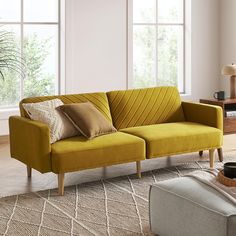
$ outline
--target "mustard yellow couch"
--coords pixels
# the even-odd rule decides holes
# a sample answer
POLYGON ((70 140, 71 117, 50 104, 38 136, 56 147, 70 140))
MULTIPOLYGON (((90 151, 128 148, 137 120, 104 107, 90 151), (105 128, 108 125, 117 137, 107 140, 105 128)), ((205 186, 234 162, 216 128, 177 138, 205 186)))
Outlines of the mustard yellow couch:
POLYGON ((214 150, 222 147, 222 111, 220 107, 187 102, 181 102, 178 90, 174 87, 158 87, 153 88, 117 91, 113 91, 105 93, 94 93, 27 98, 21 101, 20 106, 21 116, 14 116, 9 118, 10 136, 10 144, 11 156, 19 160, 27 165, 28 176, 31 176, 31 167, 43 173, 50 172, 58 173, 58 180, 59 194, 63 195, 64 187, 64 179, 65 173, 92 168, 108 166, 116 164, 131 162, 136 162, 138 176, 141 176, 141 168, 140 161, 151 158, 171 155, 209 150, 210 162, 210 166, 213 167, 214 159, 214 150), (37 121, 30 120, 27 114, 22 107, 22 103, 33 103, 52 99, 59 98, 66 104, 71 103, 77 103, 89 101, 95 105, 98 110, 102 112, 107 119, 117 128, 118 132, 98 137, 91 140, 87 140, 82 136, 78 136, 58 141, 51 146, 49 136, 49 130, 48 126, 37 121))

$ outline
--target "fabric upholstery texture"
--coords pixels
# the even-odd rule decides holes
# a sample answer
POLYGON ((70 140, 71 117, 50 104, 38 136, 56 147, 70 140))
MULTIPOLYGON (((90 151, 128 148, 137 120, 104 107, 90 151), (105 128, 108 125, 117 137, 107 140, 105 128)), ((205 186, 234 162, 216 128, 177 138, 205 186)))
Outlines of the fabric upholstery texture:
POLYGON ((174 123, 167 123, 155 125, 144 126, 128 128, 120 130, 120 131, 134 135, 144 139, 146 142, 146 153, 147 158, 151 158, 166 155, 172 155, 180 153, 185 153, 203 150, 208 149, 221 147, 222 143, 222 131, 216 128, 211 127, 197 123, 189 122, 178 122, 174 123))
POLYGON ((114 132, 116 132, 116 130, 111 123, 104 116, 101 112, 96 109, 92 103, 88 102, 84 103, 78 103, 62 105, 57 109, 64 113, 80 133, 87 138, 90 139, 94 138, 98 136, 114 132))
POLYGON ((108 102, 106 93, 105 93, 99 92, 101 93, 93 93, 75 94, 65 95, 49 96, 35 97, 27 98, 23 99, 20 103, 20 108, 21 116, 29 118, 29 117, 25 110, 23 109, 22 104, 25 103, 33 103, 45 101, 53 99, 58 98, 65 104, 76 103, 86 102, 89 101, 110 121, 112 120, 111 117, 110 110, 108 102))
POLYGON ((30 98, 23 99, 20 104, 21 117, 11 117, 9 122, 10 124, 10 140, 11 156, 21 161, 27 165, 43 173, 51 171, 56 173, 60 173, 136 161, 161 156, 172 155, 221 147, 222 143, 222 125, 223 121, 221 108, 208 105, 200 105, 191 103, 181 102, 177 88, 173 87, 159 87, 155 88, 140 89, 121 91, 114 91, 106 93, 95 93, 57 96, 50 96, 30 98), (118 130, 123 131, 100 136, 88 141, 85 137, 80 136, 69 138, 50 144, 49 128, 45 124, 31 120, 22 106, 23 103, 35 103, 50 100, 56 98, 61 99, 64 104, 87 102, 91 102, 104 116, 107 120, 113 124, 118 130))
POLYGON ((186 121, 194 122, 204 124, 209 126, 214 127, 218 129, 223 130, 223 123, 222 108, 218 106, 209 105, 205 104, 196 103, 186 102, 182 102, 182 105, 186 121))
POLYGON ((113 124, 118 130, 124 128, 148 125, 161 123, 168 122, 176 122, 185 120, 184 115, 181 104, 180 96, 177 88, 173 87, 155 87, 157 88, 137 89, 131 90, 113 91, 107 93, 112 116, 113 124))
POLYGON ((63 172, 70 172, 78 170, 93 168, 104 166, 108 166, 113 164, 117 164, 136 161, 145 159, 145 142, 143 139, 121 132, 113 133, 101 136, 91 140, 87 140, 85 137, 81 136, 74 137, 59 141, 53 144, 52 145, 52 151, 51 155, 52 165, 52 171, 56 173, 63 172))
POLYGON ((51 147, 50 142, 49 127, 45 124, 41 122, 31 120, 27 118, 17 116, 13 116, 9 118, 10 136, 10 146, 11 156, 17 159, 42 173, 51 171, 51 147))
POLYGON ((64 104, 63 103, 60 99, 53 99, 47 101, 35 103, 30 103, 22 104, 23 107, 32 120, 40 121, 48 125, 49 126, 50 134, 50 142, 53 143, 61 139, 62 139, 74 136, 78 134, 78 132, 76 129, 68 119, 60 110, 56 110, 56 108, 64 104))
POLYGON ((149 201, 150 223, 152 232, 158 235, 174 236, 197 236, 201 235, 214 236, 234 236, 236 231, 236 210, 235 205, 222 194, 213 188, 190 177, 182 177, 160 182, 151 186, 149 196, 149 201))

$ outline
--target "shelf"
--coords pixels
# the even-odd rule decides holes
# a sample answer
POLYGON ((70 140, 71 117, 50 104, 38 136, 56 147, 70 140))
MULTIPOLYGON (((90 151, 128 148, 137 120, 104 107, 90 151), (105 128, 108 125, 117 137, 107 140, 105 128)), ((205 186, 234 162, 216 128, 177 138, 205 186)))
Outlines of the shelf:
POLYGON ((236 133, 236 116, 228 117, 226 116, 225 112, 228 111, 235 111, 236 113, 236 99, 216 100, 218 99, 200 99, 200 103, 208 104, 212 105, 216 105, 222 107, 223 113, 223 128, 224 134, 229 134, 236 133))
POLYGON ((226 120, 229 120, 236 119, 236 117, 228 117, 224 116, 225 121, 226 120))
POLYGON ((236 99, 229 99, 231 98, 223 100, 211 99, 200 99, 200 102, 204 103, 206 103, 202 101, 204 101, 209 102, 206 104, 212 103, 210 102, 217 104, 236 104, 236 99))

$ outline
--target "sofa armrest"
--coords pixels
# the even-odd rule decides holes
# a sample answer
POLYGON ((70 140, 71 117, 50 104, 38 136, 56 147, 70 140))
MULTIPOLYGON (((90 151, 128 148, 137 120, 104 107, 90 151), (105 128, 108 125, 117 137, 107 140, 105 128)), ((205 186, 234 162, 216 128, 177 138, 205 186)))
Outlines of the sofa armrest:
POLYGON ((198 103, 186 102, 182 102, 182 106, 184 113, 186 121, 201 123, 202 124, 217 128, 223 131, 223 114, 222 109, 220 106, 216 106, 198 103))
POLYGON ((35 169, 43 173, 51 171, 51 149, 50 140, 49 127, 45 124, 25 118, 18 116, 12 116, 9 118, 10 140, 10 147, 11 157, 19 160, 24 163, 30 167, 35 169))

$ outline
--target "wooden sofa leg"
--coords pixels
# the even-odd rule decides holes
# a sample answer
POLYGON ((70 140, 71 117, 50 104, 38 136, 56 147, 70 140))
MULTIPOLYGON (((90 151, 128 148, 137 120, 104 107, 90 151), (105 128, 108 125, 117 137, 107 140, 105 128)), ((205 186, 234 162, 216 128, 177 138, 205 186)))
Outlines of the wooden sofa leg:
POLYGON ((222 148, 218 148, 217 150, 220 163, 221 162, 223 162, 223 153, 222 148))
POLYGON ((59 173, 58 176, 58 194, 61 196, 65 195, 64 194, 64 181, 65 173, 59 173))
POLYGON ((32 168, 31 167, 27 165, 27 174, 28 178, 31 178, 32 174, 32 168))
POLYGON ((199 151, 199 156, 202 157, 203 153, 203 151, 199 151))
POLYGON ((210 168, 214 168, 215 157, 214 153, 215 149, 210 149, 209 152, 210 166, 210 168))
POLYGON ((136 161, 137 174, 138 178, 141 178, 141 161, 136 161))

